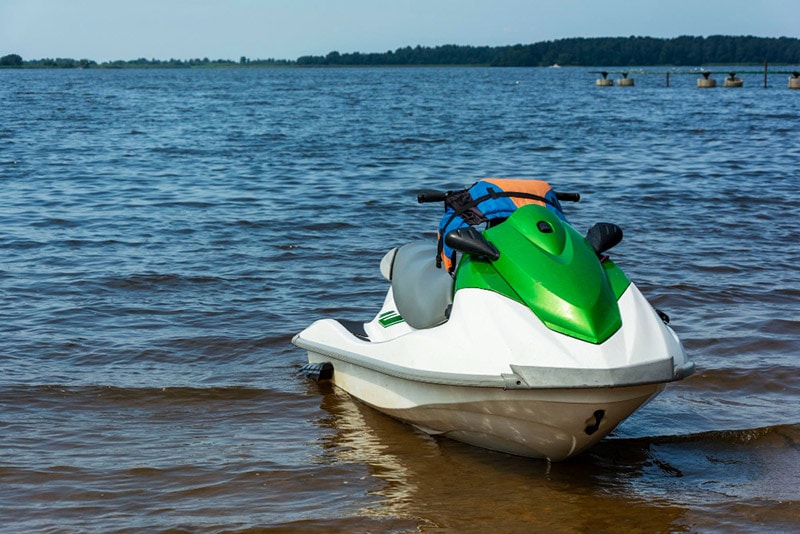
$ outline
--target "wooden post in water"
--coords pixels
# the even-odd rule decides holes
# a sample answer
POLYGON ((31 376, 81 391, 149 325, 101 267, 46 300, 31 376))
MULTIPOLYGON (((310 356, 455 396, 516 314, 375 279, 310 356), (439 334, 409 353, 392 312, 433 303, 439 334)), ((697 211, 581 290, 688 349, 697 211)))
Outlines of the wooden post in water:
POLYGON ((666 87, 669 88, 670 86, 670 74, 668 71, 666 74, 666 87))
POLYGON ((613 86, 613 80, 607 79, 608 72, 604 71, 601 71, 602 78, 596 80, 596 85, 599 86, 604 87, 609 86, 613 86))
POLYGON ((743 87, 743 80, 735 76, 735 72, 731 72, 729 77, 725 79, 724 83, 724 87, 743 87))
POLYGON ((767 75, 768 63, 765 59, 764 68, 764 87, 766 90, 767 86, 767 75))
POLYGON ((634 86, 634 79, 632 78, 628 78, 628 72, 622 72, 622 77, 621 79, 617 79, 616 82, 617 86, 623 86, 627 87, 634 86))
POLYGON ((716 83, 715 79, 711 78, 710 77, 711 72, 705 71, 700 74, 704 77, 697 79, 697 88, 712 88, 716 87, 716 83))

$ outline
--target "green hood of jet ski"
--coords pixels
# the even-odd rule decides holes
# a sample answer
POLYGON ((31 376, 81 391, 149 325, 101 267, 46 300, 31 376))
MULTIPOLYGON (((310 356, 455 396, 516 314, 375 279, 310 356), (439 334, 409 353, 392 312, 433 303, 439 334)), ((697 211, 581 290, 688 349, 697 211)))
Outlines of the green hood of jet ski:
POLYGON ((484 231, 482 235, 500 251, 500 257, 493 262, 463 254, 456 273, 455 291, 466 288, 479 288, 497 292, 530 308, 550 329, 578 339, 597 344, 603 343, 623 325, 617 301, 630 283, 625 274, 610 260, 601 261, 589 242, 567 223, 543 206, 531 204, 520 207, 505 221, 484 231))

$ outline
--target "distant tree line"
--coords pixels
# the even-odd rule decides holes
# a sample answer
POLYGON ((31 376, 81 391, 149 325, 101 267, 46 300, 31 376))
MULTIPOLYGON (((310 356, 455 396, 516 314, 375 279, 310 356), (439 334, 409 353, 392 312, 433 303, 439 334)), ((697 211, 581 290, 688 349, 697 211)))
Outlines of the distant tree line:
POLYGON ((172 58, 168 60, 149 59, 143 58, 125 61, 120 60, 103 63, 98 66, 103 67, 117 68, 134 67, 158 67, 181 68, 224 66, 244 65, 251 66, 268 66, 289 65, 295 63, 289 60, 263 59, 256 59, 252 60, 246 57, 242 56, 238 62, 230 59, 219 59, 199 58, 184 60, 176 59, 172 58))
POLYGON ((17 54, 11 54, 1 57, 0 58, 0 67, 23 67, 23 62, 22 57, 17 54))
POLYGON ((118 60, 100 63, 87 59, 76 60, 69 58, 47 58, 31 60, 24 60, 17 53, 0 57, 0 68, 97 68, 145 68, 150 67, 173 68, 186 68, 242 65, 251 66, 281 66, 292 65, 297 62, 289 60, 265 59, 252 59, 242 56, 238 62, 228 59, 220 59, 198 58, 185 60, 175 59, 164 60, 141 58, 130 60, 118 60))
MULTIPOLYGON (((77 60, 69 58, 45 58, 43 59, 31 60, 22 62, 21 60, 16 66, 23 67, 21 66, 44 68, 87 68, 98 65, 94 60, 84 59, 77 60)), ((4 58, 0 58, 0 66, 4 66, 3 61, 4 58)))
POLYGON ((757 64, 765 62, 785 64, 800 64, 800 39, 783 37, 779 38, 767 38, 748 36, 716 36, 702 37, 683 36, 669 39, 644 37, 612 38, 574 38, 508 47, 490 64, 498 66, 545 66, 554 64, 576 66, 598 66, 602 65, 621 66, 674 66, 720 64, 757 64))
POLYGON ((296 60, 296 64, 321 66, 326 65, 348 66, 367 65, 401 66, 406 65, 486 65, 493 64, 500 54, 509 47, 470 46, 448 45, 433 47, 418 46, 414 47, 409 46, 392 51, 390 50, 384 53, 362 53, 358 52, 341 54, 335 51, 329 53, 325 56, 302 56, 296 60))
POLYGON ((566 66, 667 66, 725 64, 758 64, 766 61, 783 64, 800 64, 800 39, 783 37, 778 38, 718 36, 702 37, 685 36, 670 38, 633 37, 573 38, 540 42, 534 44, 492 47, 480 47, 449 45, 434 47, 406 47, 380 54, 345 53, 331 52, 325 56, 304 56, 297 59, 297 65, 479 65, 502 66, 549 66, 555 64, 566 66))
POLYGON ((31 60, 25 61, 16 53, 0 57, 0 67, 11 68, 29 67, 52 68, 94 68, 159 67, 182 68, 225 66, 377 66, 446 65, 543 66, 557 64, 564 66, 694 66, 714 64, 759 64, 765 61, 775 64, 800 65, 800 38, 770 38, 747 36, 726 36, 658 38, 632 36, 627 37, 575 38, 499 47, 447 45, 433 47, 409 46, 381 53, 341 53, 333 51, 323 56, 303 56, 295 60, 252 59, 242 56, 238 62, 228 59, 211 60, 207 58, 183 60, 176 59, 162 60, 141 58, 127 61, 122 60, 100 63, 86 59, 77 60, 64 58, 31 60))

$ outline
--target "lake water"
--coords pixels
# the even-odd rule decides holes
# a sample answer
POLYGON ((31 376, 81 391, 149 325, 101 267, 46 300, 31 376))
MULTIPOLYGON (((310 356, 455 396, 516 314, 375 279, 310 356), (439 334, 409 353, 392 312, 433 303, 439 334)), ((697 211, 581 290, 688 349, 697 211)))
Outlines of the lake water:
POLYGON ((130 531, 495 532, 727 532, 798 531, 800 521, 800 91, 787 90, 786 75, 773 74, 766 90, 760 73, 743 74, 745 88, 697 90, 694 75, 673 75, 666 89, 663 71, 633 72, 636 88, 597 88, 591 69, 369 68, 361 69, 289 69, 0 71, 0 529, 12 532, 130 531), (441 208, 416 204, 414 191, 424 188, 454 189, 488 176, 544 178, 561 190, 582 192, 582 202, 565 206, 572 224, 582 232, 597 221, 617 222, 626 234, 612 256, 656 306, 667 312, 699 370, 686 381, 675 383, 589 452, 563 464, 520 458, 431 437, 369 409, 331 386, 309 382, 298 373, 306 354, 289 343, 293 335, 318 318, 332 316, 367 320, 378 310, 385 288, 377 263, 389 247, 434 235, 441 208))

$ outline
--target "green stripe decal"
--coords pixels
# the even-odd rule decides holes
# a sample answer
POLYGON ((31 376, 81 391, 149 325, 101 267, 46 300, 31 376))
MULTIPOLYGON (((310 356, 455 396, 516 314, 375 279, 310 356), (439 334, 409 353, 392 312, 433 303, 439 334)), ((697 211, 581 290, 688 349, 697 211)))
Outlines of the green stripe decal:
POLYGON ((386 312, 379 315, 378 320, 381 325, 385 328, 404 321, 403 317, 399 315, 396 311, 392 310, 386 312))

